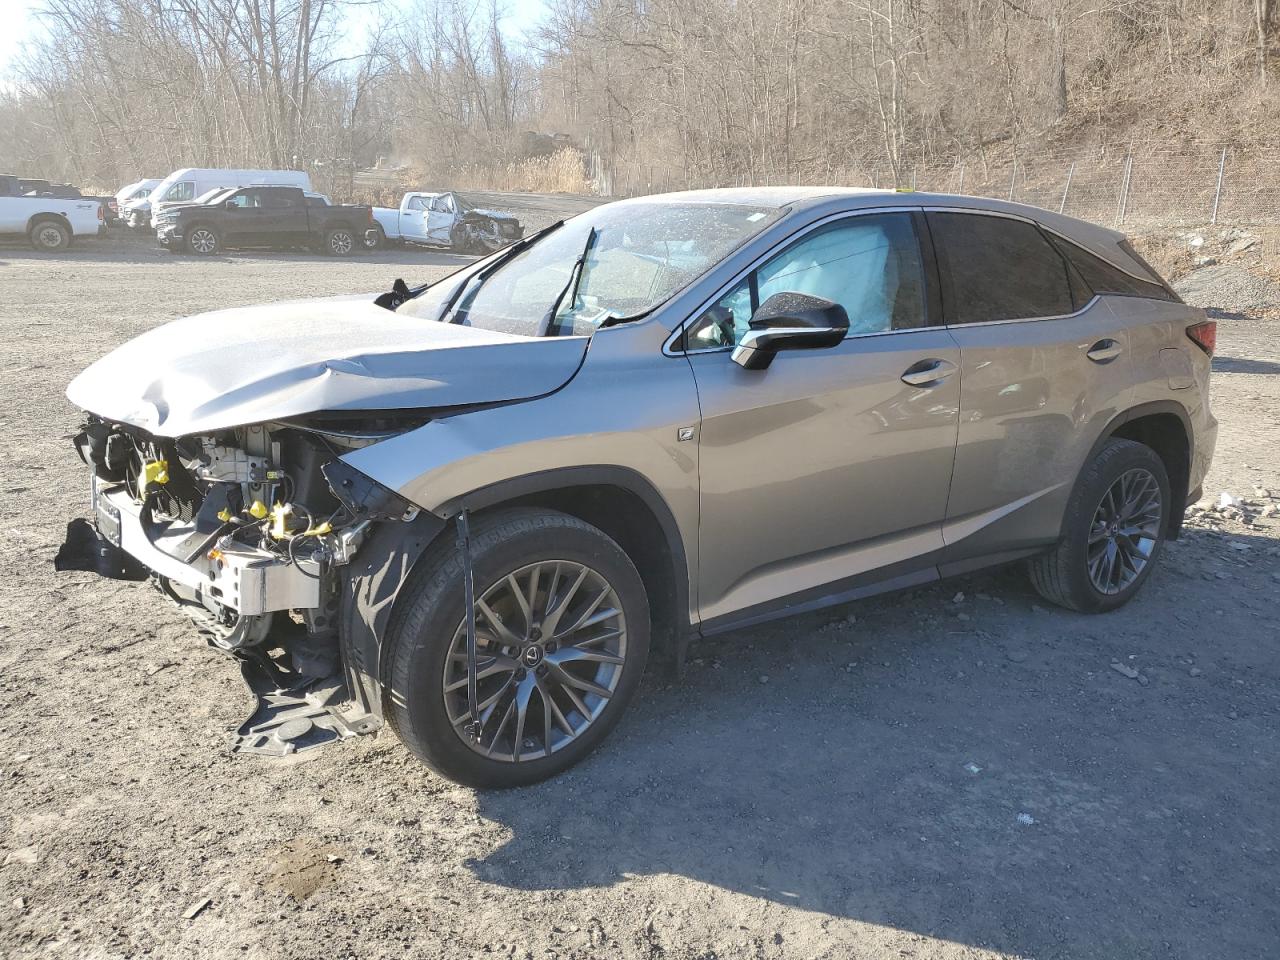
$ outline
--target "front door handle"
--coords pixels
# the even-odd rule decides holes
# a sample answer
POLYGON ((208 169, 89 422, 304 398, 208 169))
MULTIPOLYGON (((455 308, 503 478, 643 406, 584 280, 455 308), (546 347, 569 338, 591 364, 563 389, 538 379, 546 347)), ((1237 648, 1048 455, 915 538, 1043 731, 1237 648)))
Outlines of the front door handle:
POLYGON ((901 379, 904 383, 915 386, 927 386, 946 378, 955 372, 957 368, 955 364, 945 359, 930 358, 913 363, 902 375, 901 379))
POLYGON ((1120 355, 1122 348, 1118 342, 1110 338, 1097 341, 1089 349, 1086 354, 1089 359, 1098 363, 1106 363, 1120 355))

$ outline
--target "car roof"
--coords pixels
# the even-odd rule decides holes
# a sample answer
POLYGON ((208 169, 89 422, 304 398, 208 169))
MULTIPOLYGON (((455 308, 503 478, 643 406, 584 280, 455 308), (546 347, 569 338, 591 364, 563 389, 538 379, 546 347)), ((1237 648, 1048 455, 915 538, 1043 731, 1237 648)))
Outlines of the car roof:
MULTIPOLYGON (((628 204, 663 203, 719 203, 788 209, 809 219, 852 210, 885 207, 924 207, 1004 214, 1034 221, 1113 263, 1130 260, 1130 256, 1116 246, 1125 236, 1112 229, 1033 206, 999 199, 952 194, 883 189, 828 186, 772 186, 693 190, 639 197, 618 202, 628 204)), ((1128 272, 1146 275, 1136 264, 1128 263, 1128 272)))

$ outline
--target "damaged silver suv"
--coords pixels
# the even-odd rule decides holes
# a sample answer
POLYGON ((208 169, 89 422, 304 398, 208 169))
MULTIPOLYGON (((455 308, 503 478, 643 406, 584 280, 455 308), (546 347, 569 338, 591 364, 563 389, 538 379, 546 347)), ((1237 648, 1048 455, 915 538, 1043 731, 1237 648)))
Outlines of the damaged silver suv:
POLYGON ((1183 303, 1117 233, 1035 208, 957 196, 798 188, 692 192, 611 203, 530 236, 427 287, 398 283, 386 294, 217 311, 152 330, 95 363, 69 386, 68 397, 88 414, 75 444, 91 469, 95 547, 107 573, 149 579, 195 614, 211 643, 235 655, 261 699, 238 748, 276 754, 390 726, 434 770, 468 785, 498 787, 534 783, 584 758, 619 720, 653 651, 680 661, 689 639, 1011 561, 1027 561, 1035 587, 1055 604, 1091 613, 1115 609, 1138 591, 1204 478, 1217 434, 1207 397, 1215 325, 1183 303))

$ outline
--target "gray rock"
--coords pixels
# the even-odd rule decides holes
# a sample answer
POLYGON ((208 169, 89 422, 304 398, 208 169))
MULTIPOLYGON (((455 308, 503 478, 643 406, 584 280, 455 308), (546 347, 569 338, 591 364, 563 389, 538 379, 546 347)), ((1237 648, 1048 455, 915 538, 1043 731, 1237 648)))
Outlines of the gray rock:
POLYGON ((1243 266, 1232 264, 1217 264, 1196 269, 1175 284, 1175 289, 1189 304, 1231 313, 1247 313, 1274 308, 1280 304, 1280 286, 1272 281, 1256 276, 1243 266))
POLYGON ((6 856, 4 862, 7 866, 9 863, 28 865, 33 865, 37 863, 38 855, 36 848, 32 846, 11 850, 6 856))

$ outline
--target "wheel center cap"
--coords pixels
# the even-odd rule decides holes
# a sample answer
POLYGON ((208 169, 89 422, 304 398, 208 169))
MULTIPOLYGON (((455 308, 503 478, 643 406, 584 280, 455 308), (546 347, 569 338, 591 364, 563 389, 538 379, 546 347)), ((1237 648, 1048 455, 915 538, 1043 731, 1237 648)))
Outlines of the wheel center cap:
POLYGON ((535 667, 539 665, 544 658, 544 653, 541 647, 533 645, 526 648, 521 655, 521 659, 524 664, 529 667, 535 667))

